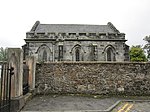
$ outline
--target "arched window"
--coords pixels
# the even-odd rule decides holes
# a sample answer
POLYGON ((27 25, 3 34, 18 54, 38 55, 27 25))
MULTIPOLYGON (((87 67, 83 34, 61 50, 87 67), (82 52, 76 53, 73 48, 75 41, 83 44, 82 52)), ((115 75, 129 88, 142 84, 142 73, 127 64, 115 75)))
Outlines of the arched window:
POLYGON ((43 61, 47 61, 47 53, 45 49, 43 52, 43 61))
POLYGON ((79 48, 76 48, 75 54, 76 58, 76 61, 80 61, 80 52, 79 48))
POLYGON ((106 55, 107 61, 115 61, 116 60, 114 51, 113 50, 110 46, 107 50, 107 54, 106 55))
POLYGON ((112 61, 112 50, 113 49, 109 48, 107 50, 107 61, 112 61))
POLYGON ((84 55, 85 51, 84 50, 81 46, 77 44, 78 45, 76 45, 72 48, 70 53, 72 56, 72 61, 84 61, 84 55))
POLYGON ((50 47, 44 44, 42 45, 38 48, 36 53, 38 54, 38 60, 39 62, 42 61, 48 62, 46 61, 52 61, 53 60, 53 56, 50 48, 48 48, 50 47))

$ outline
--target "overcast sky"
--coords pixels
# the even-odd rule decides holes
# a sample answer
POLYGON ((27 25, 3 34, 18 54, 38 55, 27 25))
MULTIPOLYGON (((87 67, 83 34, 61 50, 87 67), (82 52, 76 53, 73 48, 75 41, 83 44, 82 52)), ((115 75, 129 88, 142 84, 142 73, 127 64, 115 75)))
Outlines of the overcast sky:
POLYGON ((32 27, 37 20, 44 24, 92 24, 105 25, 109 22, 112 22, 117 29, 121 32, 126 34, 127 44, 131 46, 141 44, 139 45, 144 45, 143 37, 150 35, 150 0, 1 0, 0 3, 0 47, 20 47, 25 44, 24 40, 26 37, 26 32, 30 31, 32 27))

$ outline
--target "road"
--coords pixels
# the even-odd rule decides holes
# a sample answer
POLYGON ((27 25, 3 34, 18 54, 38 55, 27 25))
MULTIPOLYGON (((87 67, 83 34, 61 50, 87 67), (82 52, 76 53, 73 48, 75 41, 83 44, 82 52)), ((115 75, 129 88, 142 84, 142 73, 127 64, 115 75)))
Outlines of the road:
POLYGON ((148 101, 144 101, 146 102, 140 101, 141 102, 137 101, 138 102, 134 101, 136 102, 123 102, 116 107, 112 112, 150 112, 150 102, 148 101))

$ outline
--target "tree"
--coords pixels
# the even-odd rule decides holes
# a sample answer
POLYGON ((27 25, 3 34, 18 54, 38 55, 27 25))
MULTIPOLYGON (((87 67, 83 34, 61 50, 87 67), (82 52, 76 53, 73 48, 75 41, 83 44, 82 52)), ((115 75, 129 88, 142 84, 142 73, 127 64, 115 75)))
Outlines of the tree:
POLYGON ((144 50, 142 49, 140 45, 136 45, 138 46, 132 46, 129 53, 130 55, 130 60, 134 62, 143 62, 147 61, 146 55, 144 54, 144 50))
POLYGON ((0 50, 0 61, 6 61, 7 59, 7 48, 5 48, 1 47, 0 50))
POLYGON ((145 44, 144 48, 147 52, 147 57, 150 61, 150 36, 146 36, 143 40, 147 41, 146 42, 146 46, 145 44))

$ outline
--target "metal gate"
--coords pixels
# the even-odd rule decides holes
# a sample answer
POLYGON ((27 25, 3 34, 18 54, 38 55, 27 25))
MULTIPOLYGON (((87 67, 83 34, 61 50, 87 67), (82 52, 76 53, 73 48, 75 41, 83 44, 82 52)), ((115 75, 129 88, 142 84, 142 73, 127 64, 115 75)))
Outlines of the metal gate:
POLYGON ((27 94, 29 91, 29 83, 28 85, 29 79, 29 66, 25 64, 23 64, 23 95, 27 94))
POLYGON ((4 63, 6 64, 1 64, 0 67, 0 112, 10 112, 11 97, 11 75, 15 74, 13 72, 14 68, 13 67, 9 68, 8 64, 4 63))

